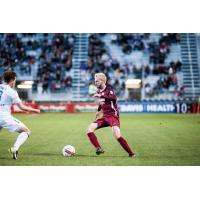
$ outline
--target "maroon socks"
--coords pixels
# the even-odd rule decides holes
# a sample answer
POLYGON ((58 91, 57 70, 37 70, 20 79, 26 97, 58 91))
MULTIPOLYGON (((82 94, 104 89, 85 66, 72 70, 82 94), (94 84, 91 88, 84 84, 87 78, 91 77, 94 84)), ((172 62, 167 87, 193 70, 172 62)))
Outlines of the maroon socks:
POLYGON ((91 143, 93 144, 95 148, 101 148, 101 147, 95 134, 93 133, 95 132, 91 132, 87 134, 89 138, 91 143))
POLYGON ((134 155, 133 151, 132 151, 127 142, 123 137, 120 137, 117 139, 120 144, 129 155, 134 155))
MULTIPOLYGON (((121 137, 117 139, 120 144, 129 155, 134 155, 133 151, 132 151, 127 142, 123 137, 121 137)), ((101 147, 95 134, 93 133, 95 132, 91 132, 87 134, 89 139, 90 139, 90 141, 94 146, 97 150, 97 148, 101 148, 101 147)))

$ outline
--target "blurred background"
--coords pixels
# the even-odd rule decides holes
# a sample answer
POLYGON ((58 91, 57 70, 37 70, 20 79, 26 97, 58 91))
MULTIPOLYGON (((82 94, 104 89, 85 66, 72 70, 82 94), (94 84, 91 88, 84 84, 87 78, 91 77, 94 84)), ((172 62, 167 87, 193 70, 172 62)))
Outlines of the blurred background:
POLYGON ((1 77, 4 71, 9 70, 13 70, 18 74, 17 89, 21 98, 27 102, 89 102, 94 100, 90 97, 95 93, 94 78, 94 74, 98 72, 104 72, 108 77, 108 83, 112 85, 115 90, 120 102, 146 102, 144 101, 173 102, 184 101, 197 102, 200 95, 200 34, 194 33, 105 33, 98 34, 94 33, 25 33, 18 33, 16 34, 0 34, 0 81, 2 81, 1 77))

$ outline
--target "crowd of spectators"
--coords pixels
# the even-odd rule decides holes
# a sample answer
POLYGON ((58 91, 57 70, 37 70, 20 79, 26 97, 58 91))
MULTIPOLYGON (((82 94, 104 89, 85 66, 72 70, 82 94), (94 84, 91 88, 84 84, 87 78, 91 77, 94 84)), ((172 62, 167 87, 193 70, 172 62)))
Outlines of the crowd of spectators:
POLYGON ((52 38, 48 40, 48 35, 44 37, 41 48, 41 53, 39 57, 38 64, 37 80, 36 83, 39 87, 40 88, 42 88, 42 93, 45 93, 49 91, 51 92, 55 92, 66 91, 70 90, 72 86, 72 77, 70 73, 70 71, 72 67, 72 59, 75 39, 75 35, 73 34, 54 34, 52 38))
MULTIPOLYGON (((111 34, 111 43, 119 46, 122 50, 124 54, 130 54, 134 51, 142 51, 149 54, 149 65, 136 65, 131 62, 118 63, 120 62, 116 59, 113 59, 109 48, 104 41, 103 38, 105 34, 91 34, 89 38, 88 61, 87 63, 81 63, 80 67, 82 71, 83 82, 84 81, 93 89, 92 85, 94 74, 98 72, 104 72, 108 78, 108 82, 114 86, 118 96, 123 96, 125 93, 125 81, 128 76, 132 74, 136 78, 146 78, 150 75, 155 75, 159 77, 159 78, 155 85, 150 85, 150 83, 146 83, 144 87, 147 97, 151 97, 155 95, 160 94, 169 90, 172 85, 174 93, 178 96, 181 96, 184 92, 184 88, 179 86, 177 78, 177 72, 181 71, 182 64, 180 60, 172 62, 166 65, 165 60, 167 56, 170 52, 170 46, 172 43, 176 43, 180 42, 180 34, 160 34, 160 38, 157 42, 149 40, 151 34, 118 34, 111 34)), ((93 90, 91 88, 90 92, 91 94, 93 90)))
MULTIPOLYGON (((114 59, 110 53, 110 49, 103 40, 104 34, 92 34, 89 36, 88 63, 80 63, 80 69, 82 69, 82 77, 83 81, 87 83, 91 88, 93 80, 94 74, 99 72, 103 72, 107 75, 109 84, 114 85, 116 92, 117 96, 123 96, 125 93, 125 81, 128 75, 133 74, 138 78, 142 78, 142 73, 143 67, 140 65, 135 65, 131 62, 127 62, 121 63, 116 59, 114 59)), ((131 50, 132 52, 132 48, 136 50, 143 50, 143 45, 142 38, 148 38, 150 34, 111 34, 111 41, 112 43, 123 47, 123 52, 128 54, 130 42, 132 45, 131 50)))
POLYGON ((149 82, 144 85, 145 89, 145 93, 148 97, 152 97, 155 95, 163 94, 165 92, 170 90, 172 92, 177 96, 183 96, 184 92, 184 88, 182 85, 181 88, 178 84, 177 76, 177 72, 180 72, 182 64, 180 60, 170 62, 170 64, 166 66, 165 64, 165 60, 167 56, 170 52, 170 45, 173 43, 179 43, 180 41, 180 34, 170 33, 172 34, 163 34, 160 38, 158 43, 154 42, 149 43, 150 62, 150 66, 147 65, 144 69, 144 77, 146 78, 150 74, 156 75, 160 77, 159 78, 155 85, 151 85, 149 82))
POLYGON ((21 76, 25 75, 32 76, 33 67, 38 67, 37 76, 33 86, 33 92, 38 92, 39 89, 42 93, 49 92, 59 92, 65 90, 69 90, 72 85, 72 77, 70 73, 72 66, 72 58, 74 46, 75 38, 75 34, 50 34, 46 33, 42 34, 29 33, 27 34, 0 34, 0 65, 1 71, 12 70, 18 70, 18 72, 21 76))
MULTIPOLYGON (((147 33, 142 34, 140 33, 120 33, 116 34, 110 34, 110 43, 119 47, 125 55, 129 55, 135 51, 140 51, 149 55, 149 65, 137 64, 125 61, 122 63, 111 55, 109 46, 104 42, 103 37, 107 34, 92 34, 89 36, 88 57, 88 61, 80 63, 80 68, 82 72, 81 78, 89 89, 90 96, 95 92, 93 78, 95 73, 102 72, 106 74, 108 78, 108 82, 115 87, 117 96, 122 97, 125 93, 125 80, 130 75, 134 75, 135 78, 148 78, 151 74, 159 77, 156 84, 146 83, 144 86, 145 94, 150 97, 153 97, 154 95, 161 94, 173 87, 176 95, 180 96, 184 94, 184 87, 178 86, 177 72, 181 71, 181 67, 182 63, 179 61, 173 61, 166 65, 165 62, 166 58, 170 52, 170 48, 171 44, 180 42, 180 34, 173 33, 169 34, 160 34, 160 37, 158 41, 150 40, 151 35, 147 33)), ((17 66, 21 76, 26 75, 31 76, 33 71, 33 67, 38 66, 37 76, 33 86, 33 92, 44 93, 66 91, 70 91, 72 86, 72 77, 71 73, 72 63, 72 59, 74 48, 75 39, 75 34, 46 34, 0 34, 0 70, 15 70, 17 66)))
POLYGON ((130 54, 135 50, 141 51, 145 50, 145 45, 144 40, 148 39, 150 34, 148 33, 143 33, 145 34, 139 33, 121 33, 117 34, 112 34, 111 37, 111 43, 119 45, 122 49, 122 51, 126 54, 130 54))
POLYGON ((176 74, 176 73, 181 71, 181 68, 182 64, 180 60, 176 61, 169 62, 171 63, 168 65, 163 64, 153 65, 148 65, 144 66, 144 77, 147 78, 149 74, 158 75, 162 74, 169 75, 176 74))
POLYGON ((32 59, 32 57, 26 54, 26 50, 29 48, 28 43, 26 44, 22 42, 21 38, 16 35, 18 34, 0 34, 0 67, 3 68, 3 71, 12 70, 14 70, 16 66, 20 65, 20 70, 22 74, 29 74, 31 73, 31 69, 30 65, 34 62, 32 59))
POLYGON ((162 34, 162 35, 159 40, 159 42, 152 42, 148 43, 148 50, 150 54, 150 63, 157 64, 164 64, 165 60, 167 56, 170 52, 170 46, 172 43, 176 43, 180 42, 180 34, 174 33, 168 34, 162 34))
POLYGON ((150 37, 150 33, 119 33, 117 34, 111 34, 111 43, 115 44, 120 46, 122 50, 125 54, 131 54, 133 50, 134 51, 140 51, 149 52, 150 54, 150 62, 152 62, 155 64, 159 63, 160 64, 164 63, 165 58, 166 56, 170 51, 170 47, 169 47, 172 43, 176 43, 180 42, 180 34, 176 33, 165 33, 161 34, 161 36, 158 42, 154 41, 148 42, 150 37))

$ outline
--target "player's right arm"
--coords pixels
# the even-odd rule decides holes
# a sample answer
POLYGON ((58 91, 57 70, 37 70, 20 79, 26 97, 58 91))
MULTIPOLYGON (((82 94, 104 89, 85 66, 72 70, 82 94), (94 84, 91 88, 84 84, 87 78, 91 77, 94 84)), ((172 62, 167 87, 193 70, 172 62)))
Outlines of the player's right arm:
POLYGON ((35 109, 27 106, 22 103, 19 103, 17 104, 20 109, 26 111, 38 113, 40 113, 40 110, 39 109, 35 109))

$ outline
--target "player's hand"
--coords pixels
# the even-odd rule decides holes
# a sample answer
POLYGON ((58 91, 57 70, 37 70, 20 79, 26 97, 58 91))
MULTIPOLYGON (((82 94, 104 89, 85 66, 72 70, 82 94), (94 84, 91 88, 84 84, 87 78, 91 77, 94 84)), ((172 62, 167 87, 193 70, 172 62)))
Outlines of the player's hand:
POLYGON ((92 96, 95 97, 100 98, 101 96, 102 95, 97 93, 92 96))

